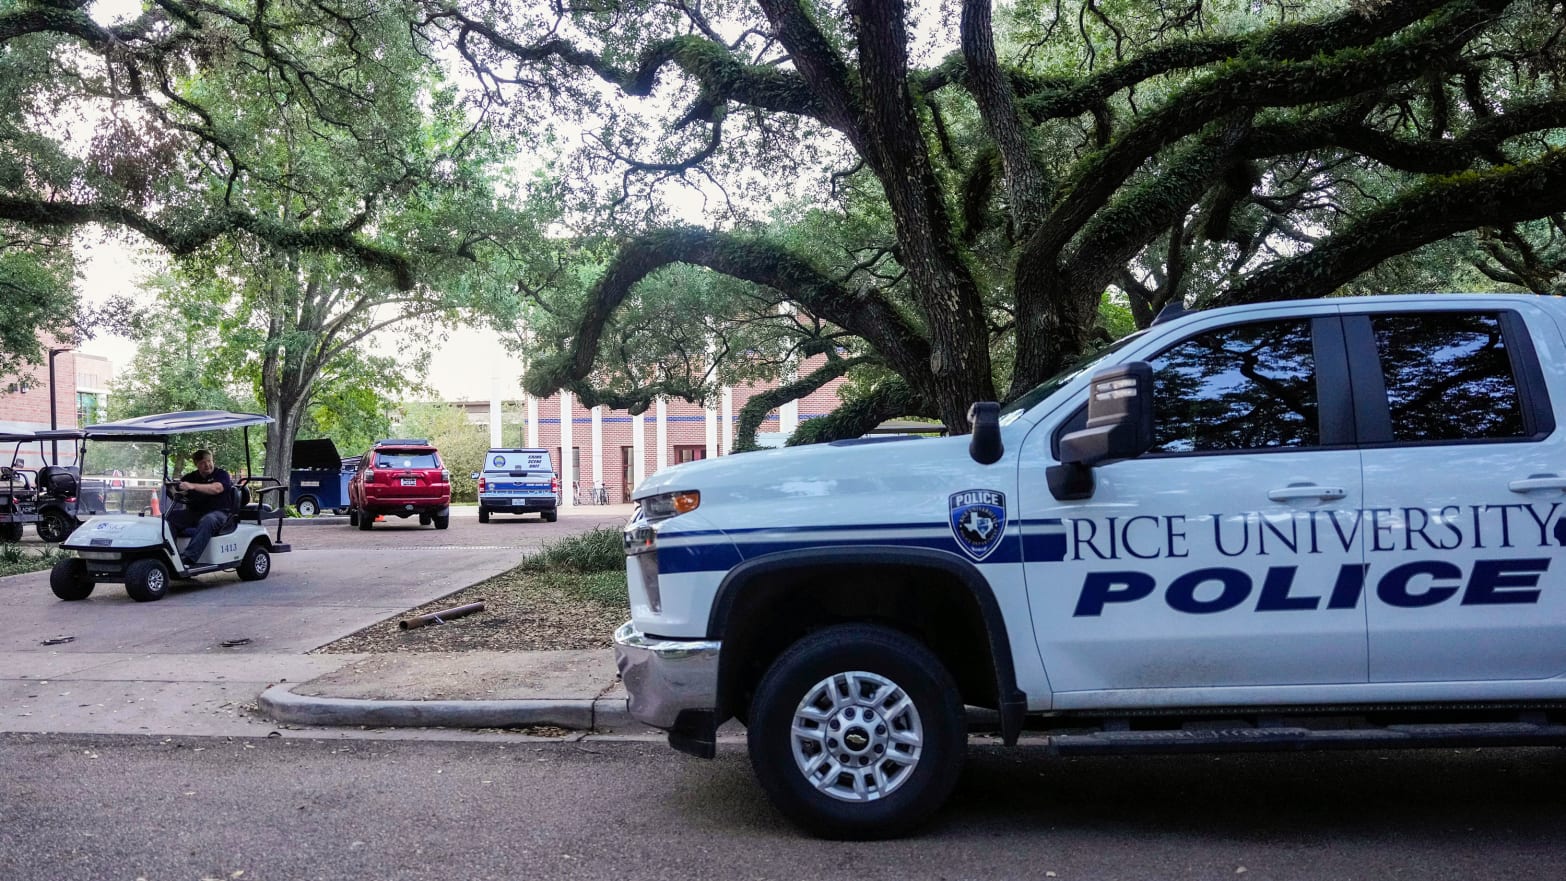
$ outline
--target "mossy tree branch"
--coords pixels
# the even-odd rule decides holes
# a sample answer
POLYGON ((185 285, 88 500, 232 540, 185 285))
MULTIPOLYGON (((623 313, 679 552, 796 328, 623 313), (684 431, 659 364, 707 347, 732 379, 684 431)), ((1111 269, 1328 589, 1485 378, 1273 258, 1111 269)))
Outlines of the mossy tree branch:
POLYGON ((756 443, 756 435, 767 414, 778 407, 811 394, 829 382, 844 375, 853 368, 877 360, 869 355, 850 358, 833 358, 806 376, 787 384, 752 395, 738 413, 733 452, 743 452, 761 449, 756 443))

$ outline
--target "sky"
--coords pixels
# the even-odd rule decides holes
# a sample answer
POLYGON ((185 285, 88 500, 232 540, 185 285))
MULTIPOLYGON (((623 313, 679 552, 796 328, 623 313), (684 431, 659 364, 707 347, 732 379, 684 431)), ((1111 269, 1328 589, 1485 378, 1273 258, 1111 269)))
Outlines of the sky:
MULTIPOLYGON (((497 381, 502 399, 520 399, 520 377, 523 367, 520 359, 506 352, 492 332, 464 328, 451 330, 447 339, 435 350, 425 380, 440 400, 488 400, 497 381)), ((159 259, 154 251, 139 252, 121 238, 84 235, 78 244, 81 275, 76 285, 85 303, 98 306, 116 294, 128 294, 150 303, 150 296, 136 296, 159 259)), ((101 333, 79 347, 83 352, 109 358, 117 372, 125 368, 136 353, 136 343, 122 336, 101 333)), ((374 338, 373 350, 382 354, 394 355, 401 349, 398 334, 385 331, 374 338)))

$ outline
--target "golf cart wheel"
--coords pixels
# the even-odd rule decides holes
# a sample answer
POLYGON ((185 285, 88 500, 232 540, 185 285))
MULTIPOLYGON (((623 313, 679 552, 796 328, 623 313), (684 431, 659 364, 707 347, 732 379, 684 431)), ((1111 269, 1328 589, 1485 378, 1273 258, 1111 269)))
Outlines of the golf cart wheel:
POLYGON ((0 524, 0 542, 18 542, 22 539, 24 528, 22 524, 18 523, 8 523, 4 524, 0 524))
POLYGON ((36 530, 40 539, 49 543, 58 543, 63 541, 74 531, 75 525, 63 511, 52 508, 43 512, 40 520, 36 525, 36 530))
POLYGON ((449 513, 437 514, 431 517, 433 524, 437 530, 444 530, 448 528, 449 524, 449 513))
POLYGON ((357 526, 360 530, 367 531, 371 530, 376 515, 364 510, 357 511, 357 526))
POLYGON ((890 628, 865 625, 839 625, 818 630, 788 648, 767 670, 752 700, 748 731, 749 756, 761 786, 782 813, 817 836, 845 839, 885 838, 902 834, 931 815, 947 799, 960 774, 966 747, 965 711, 958 687, 938 657, 916 639, 890 628))
POLYGON ((490 513, 486 508, 480 507, 478 513, 478 519, 480 523, 488 523, 490 520, 490 513))
POLYGON ((301 517, 314 518, 320 513, 320 507, 318 502, 313 496, 305 496, 296 501, 296 510, 301 517))
POLYGON ((558 518, 558 510, 553 509, 542 512, 542 520, 546 522, 556 522, 558 518))
POLYGON ((237 570, 239 576, 242 580, 251 581, 263 580, 268 576, 270 569, 270 554, 268 549, 262 541, 258 540, 250 545, 240 563, 237 570))
POLYGON ((52 568, 50 574, 50 584, 52 591, 59 599, 67 601, 77 601, 87 599, 95 588, 95 582, 88 571, 84 560, 77 558, 69 558, 58 561, 52 568))
POLYGON ((425 513, 421 513, 419 516, 419 524, 422 526, 430 526, 433 520, 432 515, 425 513))
POLYGON ((157 559, 145 558, 130 563, 125 572, 125 585, 127 594, 136 602, 150 602, 160 600, 166 595, 169 585, 169 572, 164 563, 157 559))

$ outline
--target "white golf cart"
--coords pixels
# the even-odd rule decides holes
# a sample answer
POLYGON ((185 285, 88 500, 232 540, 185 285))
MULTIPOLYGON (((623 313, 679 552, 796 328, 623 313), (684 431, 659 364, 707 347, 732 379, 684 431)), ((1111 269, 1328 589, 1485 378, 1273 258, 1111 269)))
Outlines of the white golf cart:
POLYGON ((63 600, 86 600, 98 582, 123 582, 130 597, 139 602, 157 601, 167 594, 171 577, 186 578, 213 572, 235 570, 243 580, 263 580, 270 572, 272 554, 289 552, 290 546, 281 542, 283 483, 271 477, 247 477, 236 482, 226 523, 217 531, 194 565, 186 566, 180 557, 191 530, 176 532, 167 521, 169 513, 184 503, 169 472, 169 437, 179 434, 244 429, 246 474, 251 473, 249 427, 274 421, 268 416, 217 411, 193 411, 149 416, 89 426, 82 431, 88 448, 106 461, 105 474, 93 474, 87 451, 82 456, 81 524, 60 547, 76 554, 55 564, 49 581, 56 596, 63 600), (277 492, 277 505, 262 504, 262 498, 277 492), (266 521, 276 521, 276 535, 268 535, 266 521), (117 484, 118 491, 103 492, 117 484))

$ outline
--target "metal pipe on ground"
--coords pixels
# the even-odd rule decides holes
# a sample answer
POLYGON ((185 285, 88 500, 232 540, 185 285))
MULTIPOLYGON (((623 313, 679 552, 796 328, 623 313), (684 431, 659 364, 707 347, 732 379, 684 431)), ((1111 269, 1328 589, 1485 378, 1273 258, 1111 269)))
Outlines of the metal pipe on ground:
POLYGON ((449 620, 469 615, 485 610, 485 600, 475 602, 398 621, 398 625, 401 630, 417 629, 432 624, 442 624, 449 620))

